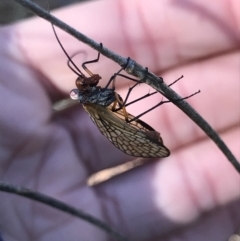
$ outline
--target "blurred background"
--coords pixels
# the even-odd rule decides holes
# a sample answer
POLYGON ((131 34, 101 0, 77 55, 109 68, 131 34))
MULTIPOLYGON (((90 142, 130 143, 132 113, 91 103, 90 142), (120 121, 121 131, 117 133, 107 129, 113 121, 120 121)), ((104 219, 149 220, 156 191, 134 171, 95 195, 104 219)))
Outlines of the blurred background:
MULTIPOLYGON (((34 15, 32 12, 24 8, 16 2, 13 0, 0 0, 0 25, 11 23, 21 19, 30 17, 34 15)), ((39 5, 46 10, 47 6, 47 1, 49 2, 50 8, 51 10, 77 2, 82 2, 88 0, 31 0, 34 2, 39 5)))

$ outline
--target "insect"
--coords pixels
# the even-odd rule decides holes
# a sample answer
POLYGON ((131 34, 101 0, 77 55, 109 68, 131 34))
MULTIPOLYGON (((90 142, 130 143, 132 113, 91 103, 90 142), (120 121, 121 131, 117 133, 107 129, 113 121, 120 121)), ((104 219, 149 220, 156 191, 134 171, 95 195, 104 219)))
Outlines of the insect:
MULTIPOLYGON (((126 106, 146 97, 156 93, 154 92, 129 103, 126 103, 130 93, 135 86, 141 82, 121 74, 120 73, 126 66, 123 67, 111 77, 107 85, 103 88, 98 85, 101 78, 98 74, 94 74, 85 66, 88 64, 98 62, 100 57, 100 51, 96 60, 87 61, 82 64, 82 68, 88 73, 89 77, 85 76, 81 70, 77 67, 62 45, 57 35, 53 25, 52 26, 55 36, 61 48, 67 57, 68 59, 68 65, 71 70, 78 75, 76 82, 77 89, 73 89, 70 93, 70 97, 75 100, 77 100, 81 103, 93 122, 99 129, 102 134, 116 147, 127 154, 136 157, 166 157, 170 155, 170 151, 165 147, 162 139, 159 133, 146 123, 138 118, 160 105, 169 101, 162 101, 155 106, 141 114, 135 117, 126 111, 126 106), (123 76, 129 79, 138 82, 130 88, 126 98, 124 101, 121 97, 115 90, 115 81, 117 76, 123 76), (110 83, 112 83, 112 88, 109 88, 110 83)), ((179 100, 181 100, 191 97, 189 96, 179 100)))
POLYGON ((106 87, 102 88, 98 84, 101 78, 99 75, 91 73, 86 67, 85 64, 96 62, 99 60, 100 54, 99 52, 97 59, 83 63, 82 66, 91 77, 87 77, 80 71, 76 80, 77 89, 73 89, 70 93, 71 98, 79 101, 82 105, 102 134, 115 146, 126 154, 137 157, 166 157, 170 155, 170 151, 165 147, 159 133, 147 124, 139 119, 133 120, 135 117, 126 111, 125 102, 117 92, 116 93, 114 84, 117 75, 122 71, 124 67, 110 79, 106 87), (108 88, 108 87, 112 81, 112 88, 108 88))

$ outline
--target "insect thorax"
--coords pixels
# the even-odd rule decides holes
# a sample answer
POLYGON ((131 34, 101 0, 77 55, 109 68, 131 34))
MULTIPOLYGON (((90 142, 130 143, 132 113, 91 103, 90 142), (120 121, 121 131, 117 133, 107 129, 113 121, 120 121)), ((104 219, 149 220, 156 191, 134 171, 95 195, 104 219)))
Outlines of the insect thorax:
POLYGON ((96 87, 90 87, 85 90, 82 91, 77 89, 74 91, 78 91, 78 99, 80 103, 85 104, 89 103, 96 104, 104 106, 107 106, 114 102, 116 99, 114 90, 112 89, 110 89, 102 88, 98 86, 96 87))

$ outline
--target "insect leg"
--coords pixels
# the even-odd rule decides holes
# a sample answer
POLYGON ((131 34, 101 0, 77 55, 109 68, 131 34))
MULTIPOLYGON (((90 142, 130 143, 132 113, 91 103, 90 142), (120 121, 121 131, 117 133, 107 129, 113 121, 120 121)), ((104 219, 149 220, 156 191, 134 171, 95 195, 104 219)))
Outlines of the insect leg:
MULTIPOLYGON (((157 91, 153 92, 154 93, 149 93, 137 99, 126 104, 128 98, 130 94, 130 93, 132 90, 138 83, 129 88, 126 99, 125 98, 124 105, 125 107, 134 103, 138 101, 153 95, 160 92, 157 91)), ((169 87, 174 84, 178 81, 183 78, 183 75, 170 84, 167 86, 169 87)), ((146 79, 148 69, 146 67, 146 73, 143 79, 138 82, 141 82, 142 83, 144 79, 145 77, 146 79)), ((134 81, 138 81, 138 80, 130 78, 130 79, 134 81)), ((120 74, 120 76, 127 77, 129 76, 125 76, 120 74)))
MULTIPOLYGON (((131 79, 135 81, 137 81, 137 83, 133 85, 133 86, 129 88, 127 95, 124 101, 122 99, 116 92, 115 95, 116 100, 113 105, 112 109, 113 113, 114 111, 122 109, 125 117, 126 122, 129 122, 128 113, 127 113, 125 105, 132 90, 140 83, 142 83, 142 80, 143 80, 147 77, 148 69, 149 68, 146 68, 146 72, 144 78, 142 79, 140 80, 136 80, 127 76, 121 75, 129 79, 131 79), (117 103, 120 107, 117 109, 116 110, 117 103)), ((114 74, 113 80, 113 84, 114 84, 116 77, 122 70, 121 68, 116 74, 114 74)))
POLYGON ((144 76, 141 80, 137 80, 129 77, 129 78, 127 77, 129 76, 123 76, 129 79, 132 80, 136 81, 137 83, 135 84, 131 87, 129 89, 125 99, 123 103, 123 106, 126 106, 126 103, 130 95, 130 94, 132 91, 138 84, 143 83, 143 82, 147 77, 148 72, 148 68, 145 68, 145 72, 144 76))
POLYGON ((114 91, 115 87, 115 82, 116 76, 118 76, 121 71, 125 69, 128 63, 130 58, 128 58, 127 61, 127 63, 123 66, 122 67, 119 71, 112 76, 111 77, 108 82, 106 86, 105 87, 106 90, 111 83, 112 81, 112 88, 114 91))
MULTIPOLYGON (((135 79, 125 75, 116 73, 115 75, 116 75, 123 77, 124 77, 135 82, 137 82, 134 86, 130 87, 128 92, 127 94, 127 98, 129 97, 130 93, 134 87, 135 87, 139 84, 144 83, 144 81, 142 80, 146 79, 148 71, 148 68, 146 68, 145 76, 140 80, 135 79)), ((151 93, 149 93, 142 97, 131 102, 127 104, 126 105, 126 100, 123 102, 125 102, 125 106, 129 105, 138 101, 154 94, 158 93, 160 92, 156 91, 150 94, 151 93)), ((184 77, 183 76, 183 75, 170 84, 167 86, 169 87, 176 83, 177 82, 184 77)), ((115 77, 117 76, 113 76, 115 77)), ((160 76, 159 78, 161 78, 160 76)))
POLYGON ((170 87, 171 86, 183 78, 183 75, 170 84, 167 86, 170 87))
POLYGON ((115 84, 116 74, 115 74, 112 76, 111 77, 108 82, 106 86, 105 85, 105 89, 108 89, 108 87, 112 81, 112 89, 115 90, 115 84))
POLYGON ((143 81, 147 76, 148 72, 148 68, 146 68, 146 71, 144 76, 141 80, 137 80, 124 75, 118 74, 118 76, 122 76, 129 79, 134 81, 138 83, 135 84, 131 87, 129 89, 125 99, 120 106, 121 107, 114 110, 115 111, 116 111, 120 110, 123 106, 125 107, 138 101, 154 94, 158 93, 157 91, 152 93, 149 93, 131 102, 127 104, 126 103, 129 97, 132 90, 139 84, 143 83, 143 81))
MULTIPOLYGON (((126 107, 132 104, 148 97, 160 92, 156 91, 152 93, 149 93, 143 96, 128 103, 124 104, 125 108, 126 107)), ((174 84, 178 81, 184 77, 182 76, 180 77, 170 84, 167 86, 169 87, 174 84)), ((184 97, 183 99, 180 99, 174 101, 179 101, 185 99, 184 97)), ((118 108, 114 111, 117 111, 121 109, 122 108, 118 108)), ((192 95, 194 95, 200 92, 197 92, 192 95)), ((167 101, 167 103, 169 102, 173 102, 171 101, 167 101)), ((161 104, 163 104, 162 102, 161 100, 161 104)), ((135 87, 135 86, 136 85, 132 86, 135 87)), ((165 101, 164 103, 166 103, 165 101)))
MULTIPOLYGON (((100 52, 98 52, 98 55, 96 59, 89 61, 87 61, 82 64, 82 68, 91 76, 93 76, 93 74, 86 66, 86 64, 98 62, 100 58, 100 52)), ((100 43, 100 47, 102 48, 102 43, 100 43)))
POLYGON ((117 109, 122 109, 123 111, 123 112, 126 122, 129 122, 128 114, 124 105, 123 106, 123 101, 121 97, 116 92, 115 95, 116 100, 113 105, 112 110, 113 112, 116 111, 117 104, 121 107, 117 109))
POLYGON ((139 84, 140 80, 137 80, 128 76, 120 74, 120 72, 124 70, 127 66, 129 62, 130 58, 128 56, 127 61, 127 63, 123 65, 122 64, 122 68, 112 76, 105 87, 105 88, 109 88, 107 87, 109 86, 111 82, 113 82, 112 85, 112 89, 115 89, 115 80, 117 76, 121 76, 133 81, 138 82, 139 84))
POLYGON ((200 90, 186 97, 174 100, 170 100, 164 101, 159 102, 159 103, 146 111, 140 114, 129 121, 128 121, 129 123, 137 119, 138 119, 147 113, 161 105, 165 103, 168 103, 173 102, 173 103, 187 99, 201 92, 200 91, 200 90))
MULTIPOLYGON (((106 87, 113 81, 113 88, 115 88, 114 84, 115 82, 116 76, 121 76, 136 82, 138 82, 129 88, 128 92, 124 101, 120 100, 119 97, 120 97, 117 93, 116 96, 116 100, 113 106, 112 111, 116 112, 117 111, 121 109, 123 110, 123 113, 125 117, 126 122, 130 123, 131 122, 139 118, 152 110, 165 103, 175 102, 184 100, 189 98, 197 94, 198 93, 200 93, 200 90, 189 96, 182 98, 174 100, 161 101, 156 105, 146 111, 142 113, 130 120, 129 120, 127 111, 126 110, 126 106, 127 106, 145 98, 146 98, 155 94, 159 92, 158 91, 152 92, 154 93, 149 93, 135 100, 130 102, 131 103, 126 103, 129 97, 132 90, 139 84, 145 82, 143 81, 146 77, 147 79, 148 69, 146 68, 145 76, 141 80, 137 80, 133 78, 120 74, 120 72, 126 67, 124 66, 116 73, 111 77, 106 87), (118 103, 120 107, 118 108, 116 108, 117 106, 118 103)), ((169 85, 168 84, 169 87, 174 84, 178 81, 184 77, 182 76, 176 80, 169 85)))

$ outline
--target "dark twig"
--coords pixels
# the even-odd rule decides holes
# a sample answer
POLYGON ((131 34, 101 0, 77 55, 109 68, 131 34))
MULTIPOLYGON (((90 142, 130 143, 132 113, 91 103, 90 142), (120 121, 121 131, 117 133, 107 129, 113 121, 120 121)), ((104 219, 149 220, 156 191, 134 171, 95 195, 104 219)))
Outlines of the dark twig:
MULTIPOLYGON (((28 9, 29 9, 39 16, 45 19, 63 30, 82 42, 85 43, 105 56, 111 59, 115 62, 121 65, 125 64, 128 60, 116 54, 104 47, 101 47, 100 44, 92 40, 86 36, 80 33, 60 20, 50 14, 32 2, 28 0, 14 0, 17 2, 28 9)), ((208 123, 185 101, 181 101, 179 102, 172 102, 177 106, 190 118, 211 138, 232 164, 240 174, 240 164, 223 141, 208 123)), ((157 76, 150 72, 149 72, 147 77, 145 83, 149 85, 158 91, 167 98, 171 100, 181 99, 181 97, 165 84, 162 78, 157 76)), ((130 60, 126 69, 126 73, 127 72, 142 79, 145 73, 145 69, 134 61, 130 60)))
POLYGON ((65 203, 48 196, 31 190, 29 189, 17 186, 0 181, 0 190, 6 192, 11 193, 31 199, 47 205, 59 210, 63 211, 72 215, 80 218, 96 226, 105 231, 116 238, 118 240, 124 241, 128 241, 130 240, 126 238, 117 232, 115 231, 108 225, 96 218, 80 210, 66 204, 65 203))

